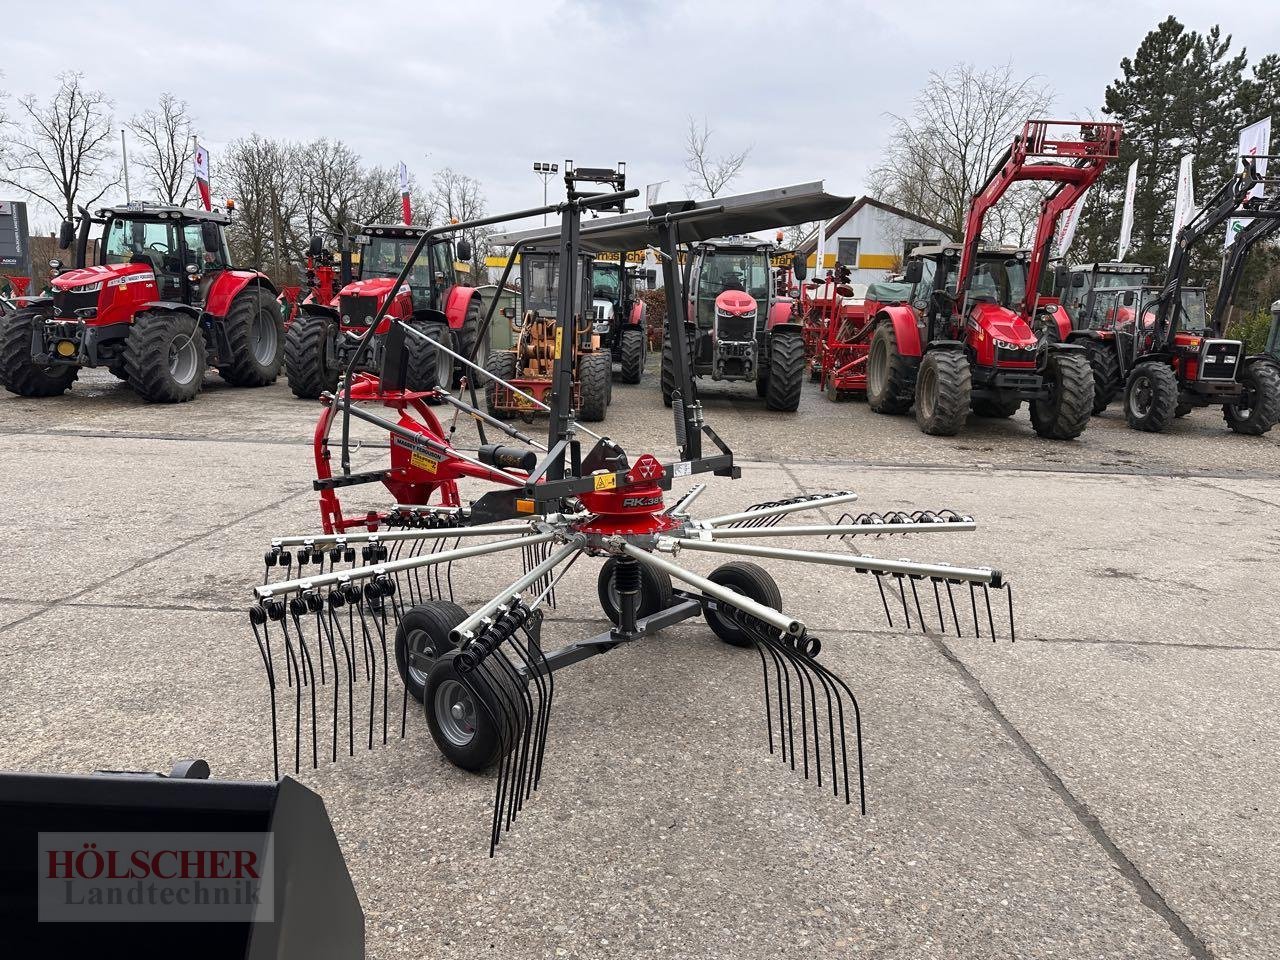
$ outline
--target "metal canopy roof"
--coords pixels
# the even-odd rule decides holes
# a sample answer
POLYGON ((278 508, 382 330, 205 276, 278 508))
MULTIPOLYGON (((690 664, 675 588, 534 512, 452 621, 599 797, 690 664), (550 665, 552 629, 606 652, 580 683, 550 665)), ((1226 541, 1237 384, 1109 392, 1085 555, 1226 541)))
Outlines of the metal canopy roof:
MULTIPOLYGON (((853 198, 835 196, 824 192, 822 180, 807 183, 732 196, 697 201, 682 200, 656 204, 648 210, 582 222, 580 237, 583 250, 595 253, 636 250, 658 243, 657 223, 650 223, 652 217, 695 210, 723 207, 720 211, 680 221, 679 235, 682 242, 697 242, 734 234, 742 234, 829 218, 848 207, 853 198)), ((561 228, 557 225, 497 235, 489 239, 491 244, 509 246, 521 241, 546 242, 559 238, 561 228)))

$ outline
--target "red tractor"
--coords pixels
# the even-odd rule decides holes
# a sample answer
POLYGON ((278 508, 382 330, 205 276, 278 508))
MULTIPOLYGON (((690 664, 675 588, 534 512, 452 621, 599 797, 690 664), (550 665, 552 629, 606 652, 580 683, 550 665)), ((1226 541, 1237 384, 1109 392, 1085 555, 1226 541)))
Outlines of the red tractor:
POLYGON ((872 332, 876 324, 876 318, 883 309, 909 301, 911 286, 898 282, 881 281, 867 285, 862 299, 855 298, 853 288, 847 284, 837 286, 835 301, 825 305, 830 316, 824 326, 823 337, 815 364, 820 384, 829 400, 838 401, 857 395, 865 395, 867 388, 867 366, 872 332))
MULTIPOLYGON (((694 247, 690 278, 686 288, 691 291, 686 328, 693 376, 709 376, 716 381, 752 381, 769 410, 792 411, 798 409, 804 377, 805 357, 803 329, 793 299, 779 295, 769 259, 774 247, 751 236, 700 243, 694 247)), ((664 403, 671 407, 675 381, 673 353, 668 331, 662 354, 661 387, 664 403)), ((796 273, 802 277, 806 268, 797 256, 796 273)))
POLYGON ((325 247, 320 237, 313 237, 307 253, 303 285, 283 287, 279 299, 284 311, 286 331, 302 312, 305 303, 327 307, 334 307, 338 292, 350 282, 350 258, 341 256, 336 258, 331 250, 325 247))
POLYGON ((51 297, 36 298, 0 321, 0 378, 9 392, 28 397, 56 397, 70 388, 82 368, 104 366, 149 402, 184 402, 201 391, 205 370, 213 365, 227 383, 254 388, 274 383, 280 371, 284 332, 274 287, 263 273, 230 267, 224 233, 229 213, 134 202, 125 206, 100 209, 93 217, 82 207, 78 231, 70 220, 63 222, 58 246, 65 251, 75 242, 74 267, 66 269, 54 259, 51 297), (103 223, 98 265, 85 265, 90 224, 103 223))
MULTIPOLYGON (((483 364, 485 344, 478 342, 482 316, 481 299, 474 288, 459 283, 455 269, 455 242, 442 237, 433 239, 425 256, 416 262, 405 285, 391 294, 395 279, 427 228, 400 224, 377 224, 362 227, 352 239, 361 249, 357 271, 352 271, 350 244, 343 242, 341 276, 352 279, 341 287, 334 302, 326 303, 309 296, 300 306, 299 315, 289 328, 285 348, 285 365, 291 391, 300 398, 313 399, 334 389, 372 319, 390 296, 393 300, 361 358, 359 370, 375 372, 381 369, 384 340, 393 320, 408 321, 425 335, 483 364)), ((424 391, 454 383, 455 360, 412 336, 406 343, 410 354, 409 388, 424 391)), ((457 240, 456 257, 469 260, 472 251, 467 240, 457 240)), ((313 259, 321 256, 322 240, 313 236, 309 252, 313 259)))
POLYGON ((904 413, 913 407, 920 430, 933 435, 955 435, 972 411, 980 416, 1009 417, 1028 401, 1035 433, 1049 439, 1074 439, 1086 429, 1093 405, 1093 378, 1085 348, 1064 342, 1071 331, 1071 320, 1058 304, 1036 297, 1055 227, 1118 152, 1122 128, 1117 124, 1030 120, 970 203, 962 246, 946 245, 915 248, 905 264, 904 279, 912 285, 911 301, 882 307, 876 314, 867 367, 867 397, 872 410, 885 414, 904 413), (1043 202, 1030 252, 981 245, 984 216, 1014 183, 1023 181, 1057 183, 1043 202), (1057 338, 1039 328, 1058 326, 1057 338))

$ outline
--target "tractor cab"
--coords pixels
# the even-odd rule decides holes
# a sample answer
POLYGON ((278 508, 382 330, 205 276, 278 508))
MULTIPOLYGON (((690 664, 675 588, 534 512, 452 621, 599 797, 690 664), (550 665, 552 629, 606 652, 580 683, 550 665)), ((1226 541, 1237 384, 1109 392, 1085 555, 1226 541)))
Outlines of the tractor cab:
POLYGON ((770 257, 775 248, 752 238, 701 244, 695 251, 691 289, 695 298, 691 313, 699 330, 694 359, 696 364, 708 366, 712 378, 718 380, 751 380, 756 378, 769 311, 774 292, 770 257))
MULTIPOLYGON (((339 291, 339 309, 343 329, 365 329, 391 293, 391 288, 421 237, 427 233, 427 228, 395 224, 363 225, 352 239, 359 257, 352 270, 355 279, 339 291)), ((416 261, 403 286, 398 290, 378 332, 384 334, 392 319, 409 319, 414 313, 428 310, 441 311, 448 291, 457 284, 453 242, 444 238, 431 240, 424 256, 416 261)), ((349 255, 356 261, 357 253, 349 255)))
POLYGON ((1120 262, 1100 262, 1058 268, 1052 273, 1054 292, 1071 317, 1073 329, 1097 329, 1099 321, 1098 302, 1109 304, 1115 299, 1111 292, 1120 289, 1134 289, 1151 284, 1156 268, 1145 265, 1120 262))
MULTIPOLYGON (((1089 321, 1085 329, 1102 332, 1131 329, 1136 317, 1143 317, 1143 328, 1150 328, 1154 322, 1163 288, 1152 286, 1120 286, 1095 289, 1087 302, 1087 311, 1084 315, 1089 321)), ((1201 337, 1209 334, 1211 326, 1205 286, 1183 287, 1180 291, 1180 301, 1175 313, 1177 331, 1175 335, 1201 337)))

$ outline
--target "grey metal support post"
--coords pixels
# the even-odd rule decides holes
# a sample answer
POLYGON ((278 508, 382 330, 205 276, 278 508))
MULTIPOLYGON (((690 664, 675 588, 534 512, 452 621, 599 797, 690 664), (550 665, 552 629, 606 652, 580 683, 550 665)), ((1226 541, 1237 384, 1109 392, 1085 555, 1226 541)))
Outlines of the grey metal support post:
MULTIPOLYGON (((554 450, 558 442, 567 437, 572 427, 574 374, 576 369, 577 327, 575 312, 579 302, 577 280, 580 219, 580 209, 575 185, 567 173, 566 178, 570 197, 563 210, 560 243, 556 333, 556 354, 553 366, 553 389, 549 419, 547 449, 554 450)), ((549 467, 546 476, 549 481, 561 480, 566 475, 563 452, 549 467)))
POLYGON ((674 382, 673 405, 683 414, 684 436, 680 449, 682 460, 694 460, 702 457, 701 434, 697 411, 697 398, 692 369, 692 362, 685 333, 687 292, 678 265, 678 224, 660 219, 656 224, 662 261, 663 279, 666 295, 667 327, 666 334, 672 350, 674 382))

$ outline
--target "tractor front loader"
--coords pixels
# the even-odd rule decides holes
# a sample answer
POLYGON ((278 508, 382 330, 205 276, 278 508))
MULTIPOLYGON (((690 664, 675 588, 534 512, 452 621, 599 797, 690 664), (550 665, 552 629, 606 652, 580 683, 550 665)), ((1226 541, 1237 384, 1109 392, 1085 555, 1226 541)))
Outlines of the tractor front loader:
POLYGON ((54 259, 51 296, 29 299, 28 305, 0 319, 0 380, 10 392, 26 397, 52 397, 68 391, 82 368, 105 366, 148 402, 182 402, 194 398, 202 388, 205 370, 211 366, 232 386, 259 387, 275 382, 281 367, 284 331, 275 288, 262 272, 231 267, 224 233, 230 213, 136 202, 91 213, 81 207, 78 229, 70 220, 63 222, 58 244, 63 251, 75 246, 72 268, 54 259), (94 223, 103 225, 97 265, 86 265, 89 230, 94 223))
POLYGON ((1245 356, 1243 342, 1225 337, 1234 298, 1250 249, 1280 232, 1280 193, 1252 195, 1258 187, 1275 189, 1280 179, 1261 177, 1256 167, 1259 157, 1245 156, 1240 171, 1231 177, 1178 233, 1164 286, 1106 291, 1105 305, 1095 310, 1101 321, 1097 328, 1078 332, 1075 337, 1088 345, 1097 390, 1101 393, 1096 409, 1123 392, 1125 418, 1131 428, 1146 432, 1161 432, 1175 419, 1199 407, 1221 405, 1227 426, 1237 434, 1264 435, 1280 420, 1280 371, 1267 353, 1245 356), (1234 217, 1251 218, 1230 246, 1212 314, 1205 310, 1206 290, 1185 285, 1193 249, 1234 217))
POLYGON ((1086 429, 1093 405, 1093 380, 1085 348, 1043 334, 1048 326, 1071 327, 1056 301, 1042 303, 1036 295, 1056 225, 1118 153, 1121 131, 1119 124, 1029 120, 970 204, 962 243, 915 248, 905 264, 904 277, 913 286, 909 301, 883 307, 876 313, 867 366, 867 398, 874 412, 903 414, 913 407, 920 430, 933 435, 954 435, 963 427, 970 411, 980 416, 1007 417, 1029 402, 1034 432, 1048 439, 1074 439, 1086 429), (981 232, 986 215, 1013 184, 1024 180, 1058 184, 1043 201, 1030 251, 982 244, 981 232))

